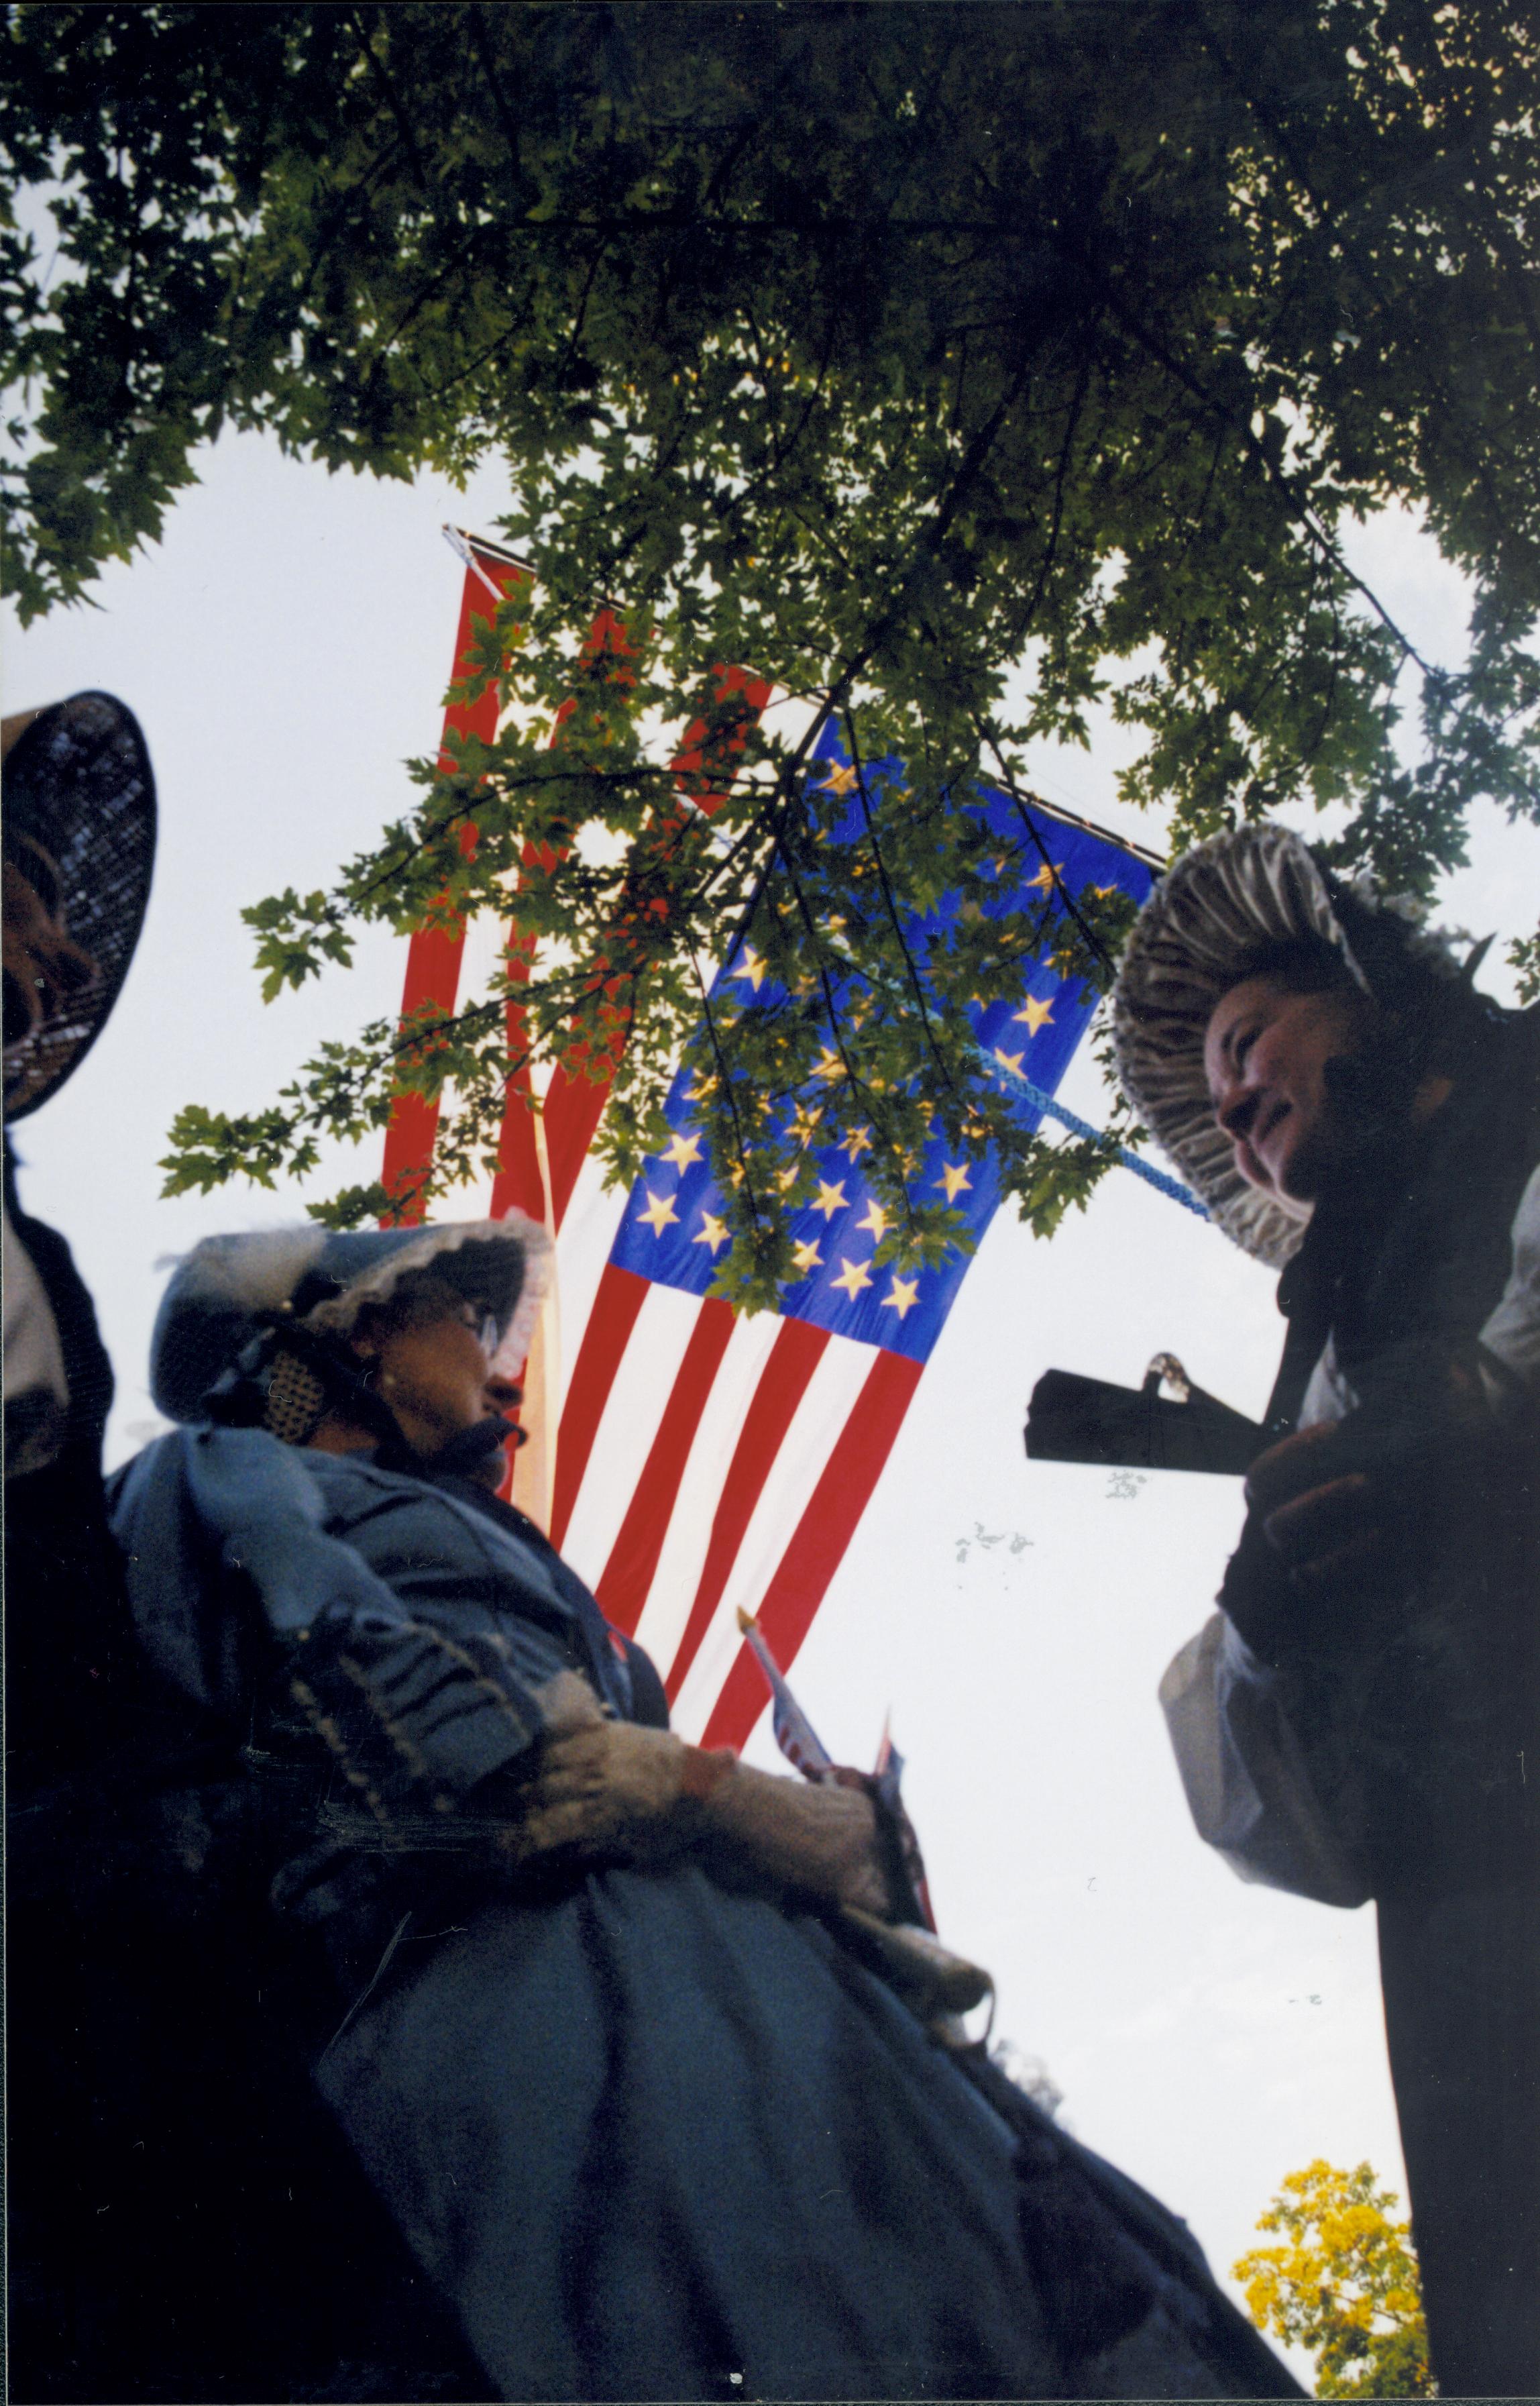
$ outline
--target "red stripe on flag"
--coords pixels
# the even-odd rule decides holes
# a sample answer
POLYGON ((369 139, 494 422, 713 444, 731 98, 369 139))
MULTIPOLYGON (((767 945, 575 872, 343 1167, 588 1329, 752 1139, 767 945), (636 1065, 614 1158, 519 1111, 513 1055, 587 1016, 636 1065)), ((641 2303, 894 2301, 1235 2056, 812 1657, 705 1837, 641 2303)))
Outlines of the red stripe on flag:
POLYGON ((730 1304, 709 1296, 701 1305, 643 1469, 595 1592, 610 1621, 628 1635, 634 1633, 655 1575, 690 1451, 736 1320, 730 1304))
POLYGON ((550 1536, 551 1543, 559 1550, 581 1486, 604 1407, 636 1320, 653 1282, 611 1263, 606 1263, 587 1321, 560 1421, 550 1536))
MULTIPOLYGON (((384 1224, 417 1224, 423 1217, 420 1191, 431 1169, 440 1110, 439 1102, 416 1094, 401 1094, 394 1098, 385 1138, 382 1180, 389 1194, 402 1197, 398 1207, 385 1218, 384 1224)), ((464 942, 463 927, 455 932, 440 928, 417 930, 410 940, 401 1013, 403 1023, 429 1004, 445 1012, 453 1011, 464 942)))
MULTIPOLYGON (((440 1105, 415 1094, 396 1097, 385 1137, 382 1180, 387 1189, 403 1199, 389 1218, 395 1224, 414 1224, 424 1216, 417 1194, 431 1168, 440 1105)), ((428 1005, 448 1013, 456 1002, 464 941, 463 927, 419 929, 410 939, 402 1008, 403 1021, 428 1005)), ((467 565, 456 639, 453 676, 456 682, 472 672, 476 622, 490 622, 495 605, 477 570, 467 565)), ((445 713, 444 732, 476 736, 488 744, 495 740, 500 709, 494 685, 474 703, 451 704, 445 713)), ((479 563, 505 595, 523 573, 506 560, 477 553, 479 563)), ((475 843, 474 823, 467 823, 460 835, 461 849, 470 854, 475 843)), ((454 764, 447 749, 440 749, 439 768, 447 771, 454 764)))
MULTIPOLYGON (((730 787, 738 754, 744 749, 747 729, 767 708, 772 688, 770 683, 735 667, 717 669, 707 697, 705 714, 692 721, 671 765, 677 785, 708 818, 719 808, 726 793, 710 791, 713 780, 730 787)), ((592 1079, 557 1068, 545 1097, 544 1116, 552 1228, 558 1231, 609 1097, 611 1077, 592 1079)), ((623 648, 623 630, 601 614, 590 641, 602 637, 615 648, 623 648)), ((520 1107, 511 1095, 508 1115, 516 1116, 520 1107)))
POLYGON ((558 1231, 608 1098, 611 1082, 572 1077, 558 1066, 552 1077, 546 1098, 544 1115, 553 1227, 558 1231))
MULTIPOLYGON (((879 1354, 756 1614, 766 1642, 784 1669, 788 1672, 880 1477, 923 1370, 923 1365, 885 1352, 879 1354)), ((735 1660, 700 1741, 703 1746, 743 1745, 767 1704, 764 1675, 745 1645, 735 1660)))
POLYGON ((670 1703, 675 1699, 714 1615, 754 1510, 794 1414, 829 1339, 827 1332, 803 1322, 787 1320, 782 1323, 755 1390, 714 1515, 711 1539, 689 1618, 666 1679, 670 1703))

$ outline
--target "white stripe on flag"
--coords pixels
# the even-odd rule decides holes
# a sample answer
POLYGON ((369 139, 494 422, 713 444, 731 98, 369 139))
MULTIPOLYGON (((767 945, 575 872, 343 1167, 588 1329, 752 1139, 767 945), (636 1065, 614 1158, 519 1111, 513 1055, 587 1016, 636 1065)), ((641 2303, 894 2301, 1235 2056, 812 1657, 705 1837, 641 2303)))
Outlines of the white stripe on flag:
POLYGON ((715 1376, 686 1461, 663 1547, 636 1633, 638 1640, 666 1675, 683 1636, 705 1564, 716 1511, 756 1387, 784 1323, 769 1312, 737 1320, 715 1376))
POLYGON ((878 1349, 846 1338, 830 1339, 798 1403, 747 1527, 715 1613, 673 1707, 672 1724, 682 1736, 694 1741, 702 1734, 742 1641, 736 1619, 738 1607, 756 1613, 802 1519, 832 1451, 878 1357, 878 1349))
MULTIPOLYGON (((499 913, 486 911, 475 913, 466 926, 460 961, 458 997, 460 1004, 484 998, 490 980, 501 969, 507 935, 506 922, 499 913)), ((493 1184, 492 1172, 479 1172, 448 1196, 435 1200, 428 1215, 431 1220, 485 1218, 489 1215, 493 1184)), ((443 1088, 439 1109, 439 1124, 447 1134, 459 1107, 458 1088, 452 1080, 443 1088)))
POLYGON ((558 1392, 558 1411, 564 1412, 573 1371, 585 1336, 602 1273, 629 1199, 629 1189, 622 1185, 604 1190, 602 1166, 591 1151, 584 1161, 558 1237, 557 1271, 560 1295, 562 1350, 558 1392))
MULTIPOLYGON (((590 1588, 597 1588, 636 1489, 700 1309, 698 1296, 660 1285, 650 1285, 605 1400, 582 1484, 561 1547, 562 1554, 590 1588)), ((576 1339, 570 1348, 575 1359, 576 1339)))

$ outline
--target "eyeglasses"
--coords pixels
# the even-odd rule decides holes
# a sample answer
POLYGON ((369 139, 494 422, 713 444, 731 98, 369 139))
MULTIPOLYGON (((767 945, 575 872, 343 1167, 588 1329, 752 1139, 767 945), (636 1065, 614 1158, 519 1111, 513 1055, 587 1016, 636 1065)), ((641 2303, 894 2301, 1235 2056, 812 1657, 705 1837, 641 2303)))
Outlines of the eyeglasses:
POLYGON ((489 1364, 495 1357, 502 1342, 502 1332, 498 1315, 481 1303, 469 1299, 461 1306, 459 1317, 463 1324, 476 1333, 479 1345, 489 1364))

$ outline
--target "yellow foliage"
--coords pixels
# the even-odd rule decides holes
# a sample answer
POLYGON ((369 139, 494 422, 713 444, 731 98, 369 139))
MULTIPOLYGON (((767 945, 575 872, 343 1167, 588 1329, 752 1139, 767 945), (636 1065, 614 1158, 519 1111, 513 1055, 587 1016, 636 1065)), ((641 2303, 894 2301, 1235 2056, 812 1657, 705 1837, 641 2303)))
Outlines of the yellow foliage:
POLYGON ((1391 2219, 1399 2199, 1379 2187, 1367 2161, 1349 2172, 1319 2158, 1284 2177, 1281 2192, 1258 2220, 1259 2231, 1283 2234, 1284 2243, 1252 2250, 1233 2267, 1233 2277, 1243 2285, 1250 2318, 1258 2328, 1317 2356, 1317 2395, 1325 2398, 1414 2397, 1435 2395, 1429 2364, 1418 2267, 1408 2222, 1391 2219))

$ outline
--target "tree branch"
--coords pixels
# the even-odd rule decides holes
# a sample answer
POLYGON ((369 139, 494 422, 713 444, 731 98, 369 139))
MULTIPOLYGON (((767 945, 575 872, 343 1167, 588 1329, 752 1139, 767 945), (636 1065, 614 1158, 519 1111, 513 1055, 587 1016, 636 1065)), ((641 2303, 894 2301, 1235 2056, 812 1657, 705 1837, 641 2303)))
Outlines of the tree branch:
POLYGON ((905 963, 907 975, 917 1004, 927 1046, 937 1069, 947 1087, 955 1093, 955 1082, 936 1043, 922 981, 897 913, 868 797, 854 718, 848 709, 843 714, 847 739, 857 779, 857 791, 875 861, 887 914, 905 963))

